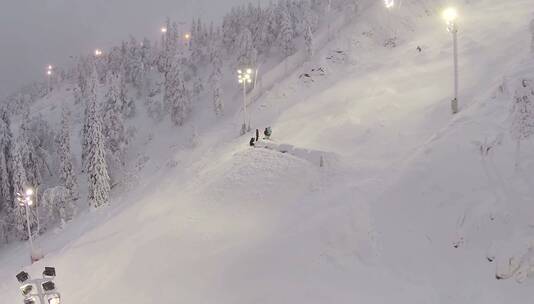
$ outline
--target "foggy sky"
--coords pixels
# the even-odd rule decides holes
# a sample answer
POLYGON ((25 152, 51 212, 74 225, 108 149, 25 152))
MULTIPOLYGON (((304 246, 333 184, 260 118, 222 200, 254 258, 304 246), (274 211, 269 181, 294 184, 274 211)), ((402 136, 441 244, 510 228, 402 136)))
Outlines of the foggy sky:
POLYGON ((34 80, 44 79, 47 64, 63 64, 69 61, 69 57, 91 52, 96 48, 105 48, 114 45, 118 45, 120 41, 128 38, 130 34, 138 38, 148 37, 152 40, 159 38, 159 29, 167 16, 177 21, 186 21, 188 28, 193 17, 201 17, 206 20, 220 21, 222 15, 229 11, 231 6, 252 1, 257 4, 258 0, 62 0, 0 0, 0 97, 13 92, 18 87, 34 80))

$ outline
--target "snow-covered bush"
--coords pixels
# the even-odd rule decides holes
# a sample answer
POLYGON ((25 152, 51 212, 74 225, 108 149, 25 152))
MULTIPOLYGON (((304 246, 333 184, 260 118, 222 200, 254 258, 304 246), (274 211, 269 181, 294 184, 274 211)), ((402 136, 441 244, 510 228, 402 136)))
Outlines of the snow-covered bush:
POLYGON ((62 226, 67 222, 72 219, 76 212, 76 207, 74 203, 72 195, 70 190, 63 186, 58 186, 46 189, 43 194, 41 198, 41 204, 46 211, 46 223, 51 224, 60 221, 62 226))
POLYGON ((520 160, 520 142, 527 139, 534 133, 534 93, 531 80, 526 79, 522 79, 514 94, 511 110, 511 136, 516 142, 516 166, 519 166, 520 160))

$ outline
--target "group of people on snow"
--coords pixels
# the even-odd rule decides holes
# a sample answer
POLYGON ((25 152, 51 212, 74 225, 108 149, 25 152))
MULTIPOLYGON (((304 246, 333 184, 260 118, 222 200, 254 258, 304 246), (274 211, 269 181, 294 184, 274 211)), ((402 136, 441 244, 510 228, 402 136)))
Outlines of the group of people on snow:
MULTIPOLYGON (((259 140, 260 138, 259 129, 256 129, 255 137, 252 137, 249 142, 250 147, 254 147, 259 140)), ((266 127, 263 133, 264 134, 264 138, 262 139, 270 140, 270 136, 272 135, 272 131, 271 127, 266 127)))

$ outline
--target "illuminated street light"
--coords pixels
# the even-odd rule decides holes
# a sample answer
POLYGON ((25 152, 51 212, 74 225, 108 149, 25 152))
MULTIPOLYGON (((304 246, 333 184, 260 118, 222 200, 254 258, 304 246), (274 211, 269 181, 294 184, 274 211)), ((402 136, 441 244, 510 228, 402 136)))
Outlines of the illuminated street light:
POLYGON ((94 53, 96 57, 98 57, 102 55, 103 53, 104 52, 100 49, 96 49, 94 53))
POLYGON ((458 59, 458 45, 457 40, 458 26, 457 24, 458 14, 455 8, 450 7, 443 11, 442 16, 445 21, 447 25, 447 30, 452 34, 453 40, 453 55, 454 77, 454 97, 451 102, 451 109, 453 114, 458 113, 459 109, 458 95, 459 87, 458 59))
POLYGON ((458 17, 458 14, 456 9, 452 7, 448 7, 450 8, 445 9, 442 14, 443 19, 444 19, 449 27, 452 25, 454 26, 455 23, 458 17))
POLYGON ((395 5, 395 0, 384 0, 384 4, 387 9, 393 8, 395 5))
POLYGON ((160 31, 162 32, 160 33, 167 33, 167 28, 165 27, 161 27, 160 31))
POLYGON ((244 117, 243 124, 241 130, 241 135, 243 135, 248 131, 250 131, 250 122, 249 122, 247 127, 247 117, 246 108, 247 104, 246 99, 246 90, 247 84, 251 84, 252 82, 252 69, 248 68, 244 71, 240 69, 237 71, 238 75, 238 82, 243 85, 243 109, 244 117))

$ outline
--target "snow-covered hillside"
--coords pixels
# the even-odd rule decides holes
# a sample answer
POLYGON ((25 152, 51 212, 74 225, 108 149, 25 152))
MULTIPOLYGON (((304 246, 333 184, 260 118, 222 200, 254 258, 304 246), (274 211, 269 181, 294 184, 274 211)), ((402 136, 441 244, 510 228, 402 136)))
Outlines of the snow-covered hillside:
MULTIPOLYGON (((201 115, 182 128, 173 128, 166 122, 155 125, 139 117, 136 144, 139 166, 131 185, 115 190, 112 206, 82 213, 61 230, 50 231, 38 239, 46 254, 45 259, 29 267, 26 244, 18 243, 0 248, 0 292, 2 301, 15 302, 21 300, 14 275, 23 268, 37 275, 43 266, 54 265, 59 273, 56 282, 66 303, 311 303, 526 303, 534 301, 533 282, 524 277, 533 266, 529 250, 534 242, 532 194, 534 162, 532 142, 523 142, 521 168, 514 170, 515 144, 509 135, 509 110, 513 93, 522 77, 534 77, 534 61, 529 53, 532 1, 473 0, 457 5, 460 15, 460 113, 452 117, 449 104, 452 92, 452 41, 439 14, 443 7, 435 1, 406 1, 388 17, 380 2, 363 6, 355 20, 333 34, 333 40, 319 47, 313 58, 269 89, 250 106, 253 128, 273 127, 272 142, 261 141, 254 149, 248 146, 250 135, 237 137, 242 120, 237 99, 226 118, 211 124, 209 115, 201 115), (396 47, 384 47, 384 41, 394 30, 399 38, 396 47), (198 138, 189 141, 192 127, 198 128, 198 138), (495 276, 515 278, 498 281, 495 276)), ((61 92, 51 99, 38 102, 34 107, 53 113, 61 92)))

